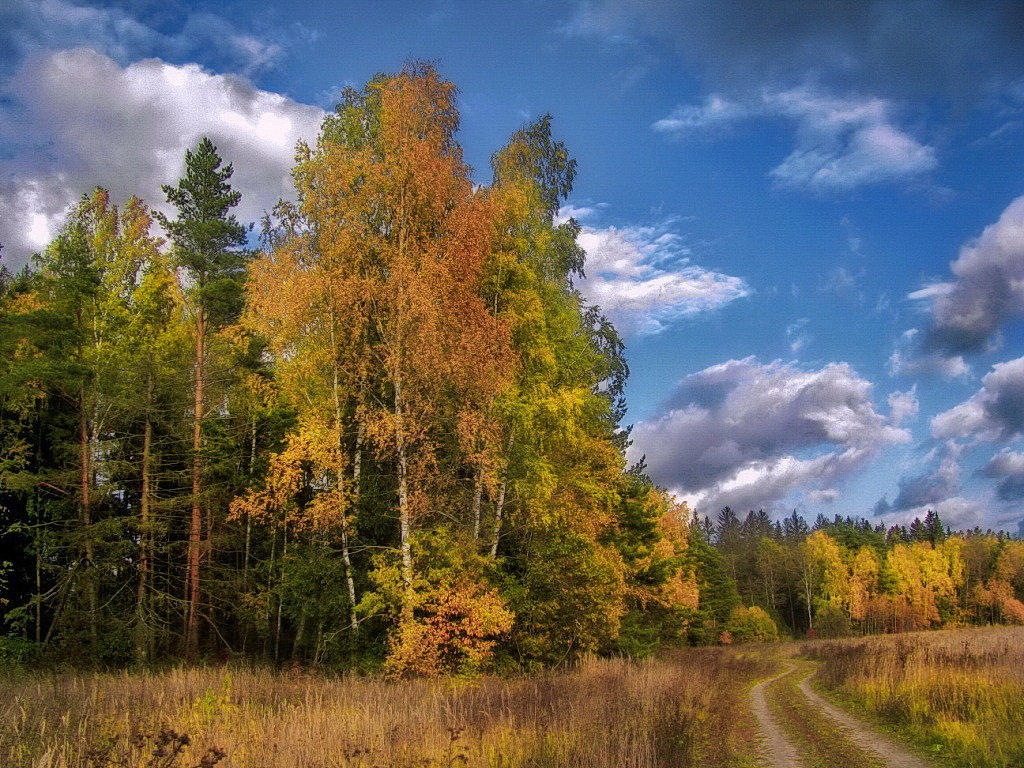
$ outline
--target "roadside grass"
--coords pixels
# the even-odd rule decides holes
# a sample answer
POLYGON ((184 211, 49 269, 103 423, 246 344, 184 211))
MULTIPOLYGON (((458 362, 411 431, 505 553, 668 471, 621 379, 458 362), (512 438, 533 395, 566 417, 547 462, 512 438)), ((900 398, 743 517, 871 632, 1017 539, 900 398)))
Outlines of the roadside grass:
POLYGON ((588 659, 572 669, 506 679, 397 681, 237 668, 184 668, 162 673, 34 674, 0 677, 0 764, 6 768, 209 768, 512 768, 691 768, 743 768, 754 764, 754 742, 746 704, 747 685, 771 667, 764 654, 736 649, 692 649, 669 653, 655 660, 588 659))
POLYGON ((976 768, 1011 768, 1024 765, 1024 628, 999 627, 949 630, 853 640, 812 642, 802 645, 802 654, 821 663, 816 682, 825 693, 855 711, 905 737, 932 758, 949 765, 976 768))
POLYGON ((767 700, 772 714, 796 747, 808 768, 885 768, 885 763, 856 746, 847 736, 841 727, 808 700, 798 689, 798 684, 815 671, 810 667, 802 666, 767 686, 767 700))

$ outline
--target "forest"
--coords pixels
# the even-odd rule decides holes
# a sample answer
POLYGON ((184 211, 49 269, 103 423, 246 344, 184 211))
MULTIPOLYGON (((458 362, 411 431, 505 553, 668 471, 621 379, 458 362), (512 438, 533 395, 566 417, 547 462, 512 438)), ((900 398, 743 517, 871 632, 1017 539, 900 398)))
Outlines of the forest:
POLYGON ((415 64, 346 91, 314 142, 296 147, 293 200, 278 203, 255 229, 236 220, 231 164, 207 138, 186 154, 182 178, 163 187, 174 216, 161 215, 137 198, 117 202, 101 187, 84 194, 55 239, 24 270, 0 276, 0 663, 118 667, 176 660, 246 660, 344 668, 403 677, 540 669, 594 654, 644 657, 664 647, 776 639, 779 635, 835 637, 969 624, 1024 623, 1024 542, 990 531, 950 532, 934 512, 904 528, 850 518, 772 518, 766 511, 690 510, 626 460, 625 348, 613 324, 573 287, 587 266, 576 222, 555 215, 571 192, 577 165, 546 116, 523 126, 492 156, 492 183, 476 185, 459 147, 456 88, 429 65, 415 64))

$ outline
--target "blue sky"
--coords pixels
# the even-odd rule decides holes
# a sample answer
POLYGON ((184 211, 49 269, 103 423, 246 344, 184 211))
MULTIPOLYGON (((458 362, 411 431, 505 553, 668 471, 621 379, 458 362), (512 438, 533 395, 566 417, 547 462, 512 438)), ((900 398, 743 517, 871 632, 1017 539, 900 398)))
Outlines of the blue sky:
POLYGON ((178 177, 184 148, 208 133, 235 167, 244 218, 253 220, 288 189, 293 142, 311 137, 338 90, 414 59, 432 60, 459 86, 465 156, 486 184, 489 158, 523 122, 548 112, 580 164, 575 190, 562 215, 577 217, 591 261, 581 291, 614 318, 626 337, 632 376, 628 392, 636 458, 646 453, 654 479, 709 514, 721 506, 864 516, 900 523, 935 507, 952 525, 1017 529, 1024 515, 1024 91, 1024 9, 1016 2, 691 2, 684 0, 561 2, 217 2, 6 0, 0 7, 0 235, 6 262, 18 266, 56 230, 69 203, 96 183, 160 206, 159 186, 178 177))

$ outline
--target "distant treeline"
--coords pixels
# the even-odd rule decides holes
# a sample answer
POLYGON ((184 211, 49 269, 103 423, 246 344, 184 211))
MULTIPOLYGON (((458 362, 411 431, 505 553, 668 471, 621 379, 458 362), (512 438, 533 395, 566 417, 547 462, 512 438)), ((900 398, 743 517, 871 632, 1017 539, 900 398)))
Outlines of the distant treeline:
POLYGON ((159 217, 137 198, 119 205, 101 188, 83 197, 58 235, 27 270, 0 275, 0 661, 119 665, 185 658, 293 661, 428 675, 556 665, 588 652, 647 655, 663 644, 771 638, 779 625, 794 632, 892 631, 959 621, 1022 620, 1021 545, 995 536, 948 537, 934 515, 911 531, 880 532, 855 521, 819 522, 813 534, 797 516, 775 525, 762 513, 698 521, 625 459, 623 346, 612 324, 573 287, 585 266, 576 223, 555 217, 572 187, 576 166, 546 117, 522 127, 492 159, 493 183, 474 185, 457 141, 456 89, 428 66, 414 65, 346 92, 313 145, 299 144, 294 171, 295 202, 282 202, 263 219, 258 250, 232 213, 240 198, 215 146, 206 139, 186 155, 184 176, 163 189, 176 217, 159 217))
POLYGON ((724 624, 737 605, 759 606, 794 635, 842 636, 857 633, 901 632, 961 624, 1024 623, 1024 542, 993 531, 950 532, 933 510, 909 526, 873 524, 867 519, 818 516, 812 526, 795 512, 775 523, 764 511, 750 512, 742 519, 727 506, 714 517, 693 517, 690 549, 705 550, 698 567, 702 609, 724 624))

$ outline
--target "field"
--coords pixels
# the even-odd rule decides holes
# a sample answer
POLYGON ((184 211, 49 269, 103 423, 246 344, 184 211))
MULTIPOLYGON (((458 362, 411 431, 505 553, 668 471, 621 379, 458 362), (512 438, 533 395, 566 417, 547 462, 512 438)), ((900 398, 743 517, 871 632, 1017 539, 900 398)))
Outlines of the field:
POLYGON ((571 670, 510 679, 397 682, 225 668, 178 670, 160 674, 82 674, 10 677, 0 681, 0 763, 6 768, 132 768, 139 767, 298 768, 444 766, 642 768, 748 765, 755 741, 746 707, 746 684, 770 671, 770 662, 757 655, 729 649, 695 649, 644 662, 590 659, 571 670))
POLYGON ((757 765, 790 766, 798 759, 806 768, 872 768, 889 765, 925 765, 917 758, 895 758, 902 742, 927 759, 928 765, 979 768, 1019 768, 1024 762, 1024 628, 952 630, 847 640, 679 650, 648 661, 588 658, 573 668, 519 677, 398 681, 241 667, 180 668, 160 673, 13 673, 0 678, 0 764, 6 768, 604 768, 744 768, 757 765), (852 728, 812 688, 864 721, 852 728))
POLYGON ((833 693, 837 700, 880 724, 890 726, 942 764, 988 768, 1024 767, 1024 628, 954 630, 833 642, 806 643, 801 650, 805 656, 820 662, 817 679, 822 689, 833 693))

